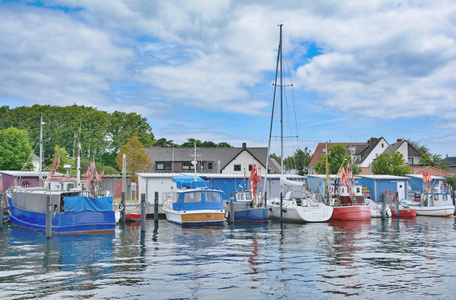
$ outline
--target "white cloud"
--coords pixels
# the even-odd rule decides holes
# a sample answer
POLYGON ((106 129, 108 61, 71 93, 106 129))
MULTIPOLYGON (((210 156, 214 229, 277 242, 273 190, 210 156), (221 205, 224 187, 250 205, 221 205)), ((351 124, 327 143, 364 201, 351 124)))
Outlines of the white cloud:
MULTIPOLYGON (((19 99, 24 103, 93 105, 106 110, 135 110, 149 117, 167 117, 176 110, 194 107, 204 110, 259 116, 269 112, 270 99, 264 99, 268 91, 259 91, 273 79, 278 41, 278 23, 284 22, 284 54, 290 57, 295 89, 312 93, 320 106, 351 115, 392 120, 396 118, 444 118, 432 125, 440 129, 455 128, 450 116, 456 113, 456 81, 454 74, 456 63, 456 4, 451 1, 405 1, 389 0, 367 1, 348 0, 308 1, 198 1, 43 0, 44 7, 27 6, 19 3, 2 3, 0 11, 0 99, 19 99), (321 53, 311 59, 306 55, 310 45, 315 45, 321 53)), ((317 108, 316 103, 306 104, 317 108)))

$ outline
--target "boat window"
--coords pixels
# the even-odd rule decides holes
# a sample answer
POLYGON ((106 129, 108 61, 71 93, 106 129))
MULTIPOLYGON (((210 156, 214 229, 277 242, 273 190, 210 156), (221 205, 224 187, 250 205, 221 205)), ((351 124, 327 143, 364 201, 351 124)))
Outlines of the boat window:
POLYGON ((190 193, 187 193, 183 194, 184 202, 201 202, 202 198, 202 196, 200 192, 194 192, 190 193))
POLYGON ((216 192, 206 192, 205 195, 206 197, 206 201, 209 202, 220 202, 220 193, 216 192))
POLYGON ((244 193, 238 193, 237 196, 237 200, 240 201, 245 200, 244 194, 245 195, 244 193))
POLYGON ((447 201, 447 195, 442 195, 442 199, 443 201, 447 201))
POLYGON ((359 194, 361 192, 360 187, 357 187, 357 194, 359 194))
POLYGON ((248 200, 252 200, 252 194, 250 193, 246 193, 245 195, 245 199, 248 200))

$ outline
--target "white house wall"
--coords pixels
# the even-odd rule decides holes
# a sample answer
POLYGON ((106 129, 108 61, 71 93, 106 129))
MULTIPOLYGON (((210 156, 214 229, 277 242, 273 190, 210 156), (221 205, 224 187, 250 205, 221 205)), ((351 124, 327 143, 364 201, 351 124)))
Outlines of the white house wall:
POLYGON ((362 167, 369 167, 369 166, 378 156, 384 152, 389 145, 383 137, 377 144, 375 147, 366 158, 363 162, 363 163, 358 166, 362 167))
POLYGON ((235 174, 242 175, 248 177, 250 176, 249 165, 253 165, 254 164, 261 167, 261 174, 264 175, 265 173, 264 167, 247 151, 243 151, 232 161, 222 170, 222 174, 235 174), (234 165, 241 165, 241 171, 234 171, 234 165))

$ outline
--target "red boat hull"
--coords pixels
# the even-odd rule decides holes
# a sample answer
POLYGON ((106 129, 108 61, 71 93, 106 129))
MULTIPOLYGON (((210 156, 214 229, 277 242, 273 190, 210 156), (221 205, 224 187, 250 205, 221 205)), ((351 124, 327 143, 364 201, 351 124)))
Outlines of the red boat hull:
POLYGON ((370 220, 371 216, 370 207, 366 206, 356 205, 352 205, 354 206, 342 206, 334 207, 333 212, 331 219, 332 220, 370 220))
POLYGON ((126 212, 125 216, 125 220, 131 222, 137 222, 141 221, 141 215, 140 213, 126 212))
MULTIPOLYGON (((417 212, 416 209, 403 209, 399 210, 399 217, 402 218, 413 218, 417 216, 417 212)), ((391 211, 392 217, 396 217, 396 213, 395 209, 391 209, 391 211)))

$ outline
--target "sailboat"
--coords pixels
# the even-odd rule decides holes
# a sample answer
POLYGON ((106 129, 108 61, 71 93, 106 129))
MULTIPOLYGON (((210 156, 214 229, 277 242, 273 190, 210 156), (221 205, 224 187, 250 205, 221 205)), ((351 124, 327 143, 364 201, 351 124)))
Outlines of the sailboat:
MULTIPOLYGON (((276 72, 274 90, 274 102, 275 102, 276 87, 277 87, 278 70, 280 69, 280 88, 281 140, 281 165, 280 188, 281 186, 280 198, 267 199, 267 206, 269 210, 269 217, 273 219, 279 219, 284 221, 301 222, 326 222, 331 218, 333 211, 333 207, 324 204, 316 200, 314 195, 304 188, 304 183, 292 181, 288 180, 284 175, 283 170, 283 107, 283 87, 282 64, 282 28, 283 24, 280 24, 280 37, 278 50, 276 72), (295 191, 289 192, 283 197, 284 186, 292 186, 301 187, 301 191, 295 191)), ((270 149, 272 128, 273 120, 271 115, 271 124, 268 149, 270 149)), ((272 108, 274 111, 274 103, 272 108)))
POLYGON ((267 223, 269 218, 267 208, 258 202, 257 185, 261 180, 261 176, 256 173, 262 169, 258 166, 252 165, 251 173, 249 178, 250 188, 249 190, 231 192, 230 201, 226 201, 225 205, 226 217, 227 220, 231 220, 231 208, 234 212, 234 222, 244 222, 263 223, 267 223), (231 201, 233 201, 232 206, 231 205, 231 201))
MULTIPOLYGON (((11 223, 16 226, 36 230, 46 231, 46 215, 48 211, 52 213, 50 222, 52 222, 51 229, 52 233, 62 234, 75 233, 102 232, 115 230, 116 218, 112 203, 114 198, 110 197, 93 198, 87 189, 83 189, 80 182, 79 155, 78 156, 78 174, 76 183, 72 181, 52 182, 51 178, 58 165, 59 158, 54 159, 54 164, 48 178, 48 183, 44 186, 25 188, 18 186, 10 188, 6 193, 8 202, 8 209, 11 223)), ((40 141, 40 184, 41 186, 42 160, 43 155, 42 144, 42 127, 43 123, 41 116, 40 141)))

